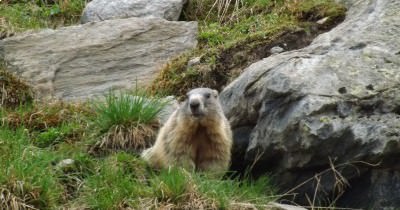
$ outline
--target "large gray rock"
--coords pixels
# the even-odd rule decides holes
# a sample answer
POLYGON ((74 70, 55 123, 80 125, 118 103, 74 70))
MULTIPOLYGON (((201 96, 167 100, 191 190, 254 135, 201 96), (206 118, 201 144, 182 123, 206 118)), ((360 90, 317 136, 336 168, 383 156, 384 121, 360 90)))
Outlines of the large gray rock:
MULTIPOLYGON (((379 209, 393 209, 399 207, 400 177, 400 40, 400 0, 346 0, 349 9, 345 21, 332 30, 316 38, 310 46, 303 49, 274 55, 251 65, 221 93, 221 100, 235 133, 236 151, 244 156, 234 155, 233 165, 244 168, 242 161, 250 165, 256 161, 252 171, 256 173, 272 172, 285 191, 323 171, 330 168, 330 159, 350 184, 337 206, 379 209)), ((313 199, 316 188, 320 189, 316 195, 328 200, 333 198, 324 195, 332 196, 339 177, 328 170, 323 175, 320 183, 315 179, 298 188, 293 192, 308 193, 309 198, 313 199)))
POLYGON ((160 69, 169 59, 195 47, 197 32, 197 22, 175 22, 157 18, 131 18, 129 19, 119 19, 62 28, 55 30, 47 30, 35 33, 16 36, 0 41, 0 59, 5 60, 9 69, 29 82, 37 91, 40 98, 75 99, 86 98, 92 95, 102 94, 110 89, 128 89, 135 85, 137 80, 138 85, 142 86, 150 83, 158 73, 160 69))
POLYGON ((140 17, 156 17, 163 18, 168 20, 177 21, 181 13, 183 5, 186 0, 93 0, 87 4, 83 12, 81 19, 81 23, 93 22, 119 18, 140 17))

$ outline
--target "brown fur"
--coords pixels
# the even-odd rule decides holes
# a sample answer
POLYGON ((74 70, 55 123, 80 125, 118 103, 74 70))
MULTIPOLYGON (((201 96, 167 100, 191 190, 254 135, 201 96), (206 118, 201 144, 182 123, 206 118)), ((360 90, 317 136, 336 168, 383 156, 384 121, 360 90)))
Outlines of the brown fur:
POLYGON ((189 98, 193 92, 196 93, 206 94, 212 93, 211 98, 203 97, 204 109, 199 111, 204 112, 201 117, 194 117, 190 110, 189 99, 184 102, 169 118, 160 131, 153 147, 146 150, 142 153, 142 157, 146 160, 153 166, 159 168, 164 168, 169 166, 176 165, 189 169, 194 169, 198 171, 222 172, 227 170, 229 166, 231 156, 232 138, 232 133, 229 123, 224 115, 218 99, 218 92, 207 88, 193 89, 189 94, 189 98))

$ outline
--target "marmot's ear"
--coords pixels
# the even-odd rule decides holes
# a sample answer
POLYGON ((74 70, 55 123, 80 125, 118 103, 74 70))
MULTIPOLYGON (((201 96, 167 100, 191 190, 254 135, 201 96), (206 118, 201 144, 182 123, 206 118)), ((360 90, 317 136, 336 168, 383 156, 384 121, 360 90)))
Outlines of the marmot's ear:
POLYGON ((213 94, 216 98, 218 95, 218 91, 217 90, 213 90, 213 94))

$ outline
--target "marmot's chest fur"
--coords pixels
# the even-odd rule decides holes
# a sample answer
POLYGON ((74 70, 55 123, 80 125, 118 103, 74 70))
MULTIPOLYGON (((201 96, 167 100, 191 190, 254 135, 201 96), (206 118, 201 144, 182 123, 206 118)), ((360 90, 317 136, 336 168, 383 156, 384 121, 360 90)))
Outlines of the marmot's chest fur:
POLYGON ((191 138, 189 143, 192 145, 192 152, 193 156, 192 159, 196 165, 200 165, 198 164, 203 161, 206 154, 206 150, 211 147, 213 143, 212 141, 208 135, 206 127, 199 125, 196 130, 193 134, 191 138))

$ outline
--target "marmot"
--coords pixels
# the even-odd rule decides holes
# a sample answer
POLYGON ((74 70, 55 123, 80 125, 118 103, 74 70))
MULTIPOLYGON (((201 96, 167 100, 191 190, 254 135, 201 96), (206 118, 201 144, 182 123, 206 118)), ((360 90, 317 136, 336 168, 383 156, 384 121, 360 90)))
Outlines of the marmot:
POLYGON ((223 112, 218 96, 218 91, 207 88, 197 88, 187 92, 187 99, 182 103, 178 109, 173 112, 165 124, 160 130, 154 145, 142 153, 142 158, 155 168, 163 168, 175 165, 183 167, 190 170, 217 172, 225 172, 229 166, 231 157, 232 137, 232 133, 230 125, 223 112))

